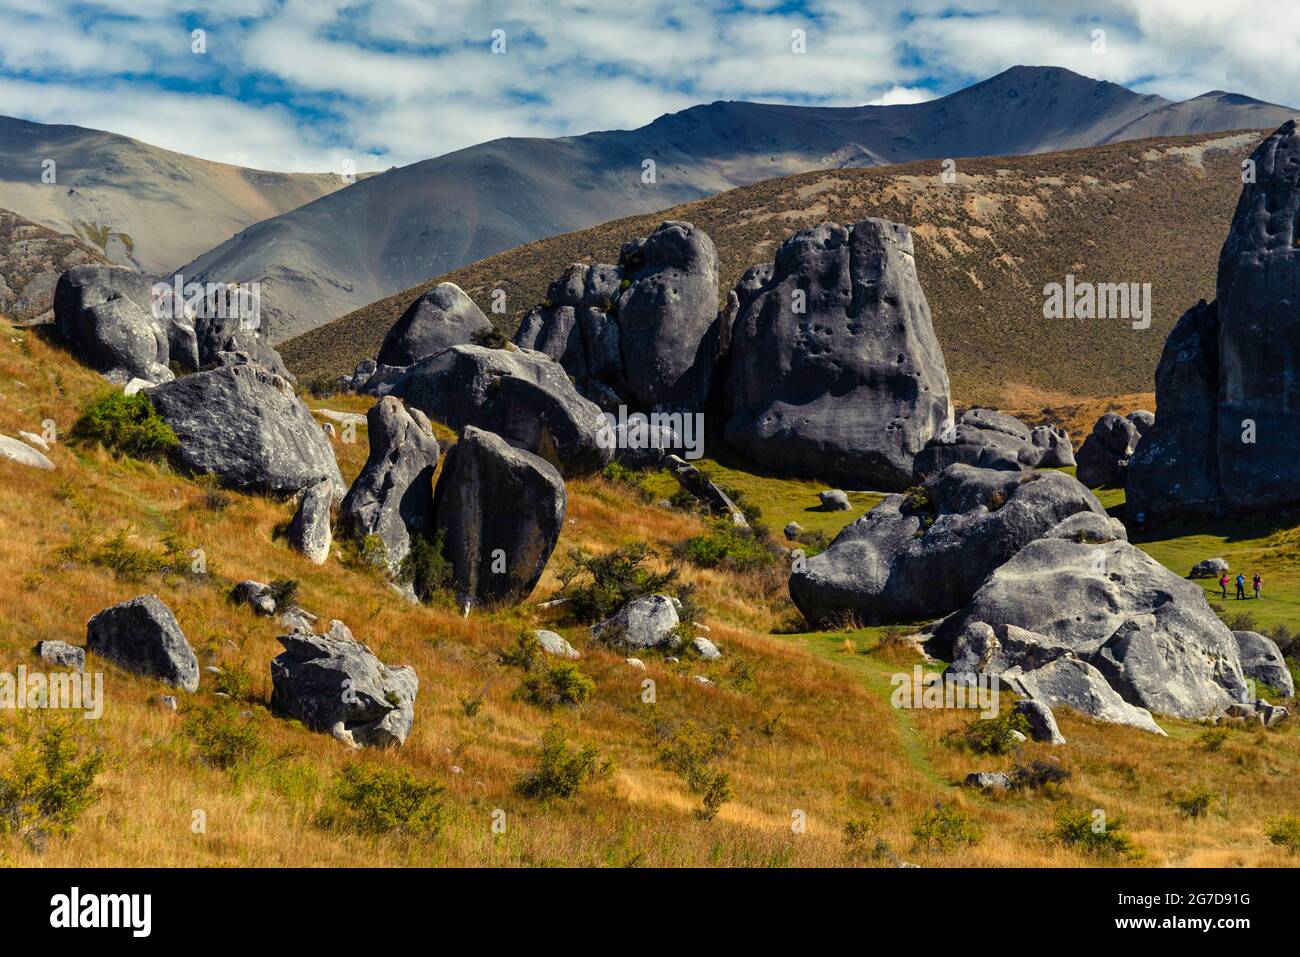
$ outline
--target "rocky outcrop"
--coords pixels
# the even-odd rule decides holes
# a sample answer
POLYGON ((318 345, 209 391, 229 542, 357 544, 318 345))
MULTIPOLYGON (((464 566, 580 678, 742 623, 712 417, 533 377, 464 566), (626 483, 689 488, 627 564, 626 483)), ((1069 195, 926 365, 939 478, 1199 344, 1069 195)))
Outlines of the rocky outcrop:
POLYGON ((324 480, 307 488, 302 494, 286 532, 288 544, 315 564, 323 564, 328 558, 332 542, 331 513, 334 491, 329 480, 324 480))
POLYGON ((286 496, 325 480, 329 482, 336 500, 345 488, 331 446, 305 404, 294 395, 287 382, 258 365, 249 363, 223 366, 183 377, 147 391, 148 398, 180 440, 176 456, 183 467, 196 474, 213 473, 226 487, 286 496))
POLYGON ((592 627, 593 637, 615 648, 626 651, 653 649, 669 651, 677 649, 683 641, 676 631, 680 621, 677 601, 665 595, 651 595, 629 601, 610 618, 592 627))
POLYGON ((702 410, 709 393, 718 343, 717 287, 718 275, 716 250, 708 236, 688 222, 664 222, 650 236, 623 245, 617 265, 573 265, 548 288, 546 304, 529 311, 513 340, 519 347, 540 351, 560 362, 584 394, 612 412, 621 402, 646 412, 658 408, 702 410))
POLYGON ((428 356, 452 346, 473 343, 476 336, 492 331, 491 324, 471 298, 455 283, 443 282, 420 296, 410 305, 385 337, 376 360, 378 365, 409 366, 428 356))
POLYGON ((1211 610, 1200 586, 1182 579, 1133 546, 1118 540, 1100 544, 1048 537, 1030 543, 990 573, 961 610, 944 621, 936 632, 936 654, 986 662, 974 670, 1005 674, 1016 667, 1027 674, 1062 655, 1073 655, 1103 676, 1106 684, 1128 703, 1156 712, 1187 718, 1202 718, 1243 697, 1246 690, 1236 640, 1211 610), (997 654, 979 646, 981 629, 992 628, 999 650, 997 654), (963 651, 964 645, 974 642, 975 651, 963 651))
POLYGON ((542 354, 513 348, 493 349, 470 345, 449 348, 412 366, 393 387, 391 394, 402 398, 407 405, 457 430, 469 426, 495 433, 514 446, 544 458, 566 476, 588 475, 599 471, 611 462, 614 442, 610 426, 598 407, 577 393, 561 365, 542 354))
POLYGON ((911 234, 905 226, 878 219, 868 219, 849 226, 826 224, 794 234, 779 246, 770 274, 750 270, 737 288, 738 312, 733 323, 722 391, 725 413, 724 438, 736 450, 777 473, 825 478, 850 488, 903 489, 912 484, 914 458, 933 437, 941 434, 954 422, 947 372, 915 266, 911 234))
POLYGON ((433 504, 434 526, 443 543, 443 553, 452 565, 452 578, 462 607, 516 603, 528 597, 539 579, 563 529, 566 504, 565 486, 556 468, 538 456, 512 446, 498 436, 468 425, 448 455, 435 491, 433 504))
POLYGON ((1157 416, 1130 464, 1127 494, 1129 514, 1144 513, 1147 523, 1159 523, 1183 516, 1265 512, 1300 503, 1300 473, 1295 468, 1300 442, 1294 411, 1295 382, 1300 373, 1300 315, 1295 308, 1295 291, 1300 281, 1300 133, 1290 120, 1258 146, 1251 157, 1255 181, 1245 183, 1219 259, 1215 303, 1200 303, 1183 316, 1167 339, 1156 375, 1157 416))
POLYGON ((1042 426, 1031 429, 1012 416, 991 409, 975 408, 964 412, 955 428, 931 439, 916 457, 914 464, 915 475, 919 478, 938 473, 952 464, 964 464, 978 467, 1005 470, 1018 470, 1040 467, 1063 467, 1076 464, 1068 433, 1058 427, 1042 426))
POLYGON ((1255 632, 1247 631, 1233 631, 1233 637, 1237 643, 1243 674, 1247 677, 1276 690, 1284 697, 1293 697, 1295 693, 1294 681, 1281 650, 1270 638, 1255 632))
POLYGON ((1133 421, 1108 411, 1100 417, 1076 454, 1077 469, 1076 474, 1080 482, 1091 488, 1112 484, 1123 484, 1130 459, 1139 444, 1141 434, 1133 421))
POLYGON ((1029 728, 1030 737, 1037 741, 1058 745, 1068 743, 1060 731, 1051 708, 1044 702, 1031 699, 1023 699, 1013 704, 1013 712, 1024 717, 1029 728))
POLYGON ((175 377, 168 366, 170 356, 169 333, 165 322, 154 317, 151 285, 143 275, 122 267, 103 265, 85 265, 72 268, 60 277, 54 295, 55 328, 81 360, 113 382, 123 384, 136 377, 154 384, 169 381, 175 377))
POLYGON ((842 531, 825 551, 797 565, 789 580, 790 595, 804 616, 816 624, 835 623, 848 616, 867 623, 933 618, 959 608, 993 569, 1076 513, 1091 513, 1100 524, 1108 521, 1098 500, 1069 474, 1058 472, 1007 472, 955 464, 908 495, 893 494, 842 531))
POLYGON ((299 720, 312 731, 331 733, 345 743, 360 747, 384 747, 404 745, 412 726, 419 678, 411 667, 385 665, 368 647, 356 640, 344 623, 335 619, 325 635, 296 632, 278 638, 285 651, 270 662, 273 687, 271 706, 299 720))
POLYGON ((340 508, 339 524, 360 543, 374 535, 384 543, 386 563, 395 573, 410 550, 412 529, 422 534, 430 527, 433 511, 433 478, 440 456, 440 447, 429 421, 419 409, 408 410, 398 399, 388 396, 380 399, 367 413, 369 453, 366 463, 344 498, 340 508))
POLYGON ((154 595, 144 595, 105 609, 90 619, 87 626, 87 651, 116 663, 129 671, 158 679, 189 692, 198 690, 200 676, 198 660, 170 608, 154 595))

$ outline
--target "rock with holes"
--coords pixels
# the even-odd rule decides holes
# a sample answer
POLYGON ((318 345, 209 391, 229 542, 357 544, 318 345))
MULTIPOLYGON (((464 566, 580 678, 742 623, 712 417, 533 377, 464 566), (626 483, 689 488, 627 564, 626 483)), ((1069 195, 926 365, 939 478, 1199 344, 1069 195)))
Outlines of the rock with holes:
POLYGON ((444 554, 451 563, 452 578, 462 606, 489 606, 518 603, 528 597, 539 579, 563 529, 566 504, 566 490, 559 472, 541 457, 514 447, 498 436, 470 425, 462 430, 459 441, 449 452, 433 498, 434 527, 443 540, 444 554))
POLYGON ((955 428, 931 439, 917 456, 914 463, 914 474, 919 478, 938 473, 950 465, 959 463, 985 468, 1013 470, 1041 467, 1062 467, 1074 465, 1075 461, 1068 433, 1057 427, 1043 426, 1032 429, 1009 414, 985 408, 973 408, 963 413, 955 428))
POLYGON ((131 672, 156 678, 188 692, 197 691, 200 676, 198 660, 170 608, 154 595, 144 595, 105 609, 90 619, 87 626, 87 651, 112 661, 131 672))
POLYGON ((909 496, 893 494, 844 529, 825 551, 798 564, 788 581, 792 599, 809 622, 829 625, 847 618, 873 623, 933 618, 960 608, 992 570, 1015 554, 1019 549, 1077 513, 1090 513, 1105 521, 1104 510, 1093 494, 1063 472, 1013 472, 954 465, 928 480, 909 496))
POLYGON ((748 272, 737 289, 738 311, 732 328, 721 394, 725 411, 724 438, 734 449, 778 473, 820 477, 853 488, 900 490, 912 485, 914 458, 934 436, 941 434, 954 423, 947 372, 915 266, 911 234, 905 226, 876 218, 845 226, 826 224, 796 233, 781 243, 770 274, 748 272))
POLYGON ((183 468, 195 474, 213 473, 224 486, 246 491, 256 491, 286 497, 324 480, 329 482, 336 500, 343 495, 344 485, 331 445, 304 402, 295 396, 285 380, 252 362, 238 362, 189 375, 149 390, 144 394, 181 441, 176 455, 183 468))
POLYGON ((430 355, 455 345, 472 343, 475 337, 491 331, 491 324, 470 297, 455 283, 443 282, 418 297, 406 310, 386 335, 377 357, 378 365, 409 366, 430 355))
POLYGON ((302 494, 286 532, 287 543, 314 564, 323 564, 328 558, 332 542, 331 514, 333 490, 329 481, 324 480, 306 489, 302 494))
POLYGON ((342 621, 334 620, 325 635, 296 632, 278 638, 285 651, 271 661, 272 707, 298 719, 311 730, 331 734, 349 744, 360 747, 387 747, 404 745, 412 726, 419 678, 411 667, 385 665, 370 649, 356 639, 342 621))
POLYGON ((577 393, 562 366, 545 355, 516 348, 494 349, 468 345, 456 346, 429 357, 412 366, 392 389, 392 394, 436 420, 458 430, 469 425, 499 435, 511 445, 544 458, 567 476, 587 475, 602 470, 612 460, 614 441, 612 431, 599 407, 577 393))
POLYGON ((396 572, 410 551, 412 530, 424 534, 432 523, 433 476, 439 462, 440 447, 428 418, 418 409, 408 409, 396 398, 387 395, 373 405, 366 416, 369 441, 369 454, 365 465, 342 501, 339 518, 340 526, 360 544, 373 537, 383 543, 385 560, 390 570, 396 572))

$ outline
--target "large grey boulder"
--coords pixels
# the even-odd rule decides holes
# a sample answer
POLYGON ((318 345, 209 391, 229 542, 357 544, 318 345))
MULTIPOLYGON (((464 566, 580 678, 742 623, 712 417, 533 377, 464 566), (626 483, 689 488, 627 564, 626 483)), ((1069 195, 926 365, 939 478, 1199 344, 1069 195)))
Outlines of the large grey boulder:
POLYGON ((683 642, 676 630, 680 622, 677 604, 670 596, 650 595, 628 602, 608 619, 592 627, 592 637, 621 650, 634 651, 649 649, 676 650, 683 642))
MULTIPOLYGON (((1243 698, 1246 690, 1237 645, 1232 635, 1211 610, 1201 587, 1172 573, 1137 548, 1119 540, 1099 544, 1047 536, 1028 544, 991 572, 960 611, 946 619, 936 631, 935 652, 941 657, 959 650, 967 632, 980 622, 996 631, 1013 626, 1038 637, 1033 666, 1041 665, 1042 655, 1067 650, 1097 670, 1126 702, 1160 713, 1197 720, 1243 698)), ((1028 653, 1012 650, 998 670, 1013 666, 1028 653)))
POLYGON ((1195 579, 1212 578, 1216 579, 1229 570, 1229 564, 1224 558, 1212 558, 1197 562, 1191 569, 1188 577, 1195 579))
POLYGON ((1279 691, 1283 697, 1292 697, 1295 693, 1294 680, 1280 648, 1268 637, 1252 631, 1233 631, 1233 635, 1238 647, 1243 672, 1245 676, 1279 691))
POLYGON ((223 363, 223 355, 240 353, 259 366, 291 383, 296 381, 278 352, 262 334, 258 325, 237 315, 199 314, 194 318, 195 344, 200 369, 223 363))
POLYGON ((411 304, 386 335, 377 357, 378 365, 409 366, 428 356, 451 346, 472 343, 475 336, 492 331, 491 323, 468 295, 455 283, 443 282, 420 296, 411 304))
POLYGON ((963 413, 955 428, 931 439, 914 460, 914 472, 917 477, 932 475, 953 464, 965 464, 983 468, 1014 470, 1041 467, 1062 467, 1076 464, 1068 434, 1058 427, 1042 426, 1031 429, 1009 414, 985 408, 973 408, 963 413))
POLYGON ((794 602, 807 619, 816 624, 834 624, 847 616, 868 623, 934 618, 960 608, 990 572, 1028 544, 1076 513, 1089 513, 1106 523, 1104 510, 1093 494, 1065 472, 1014 472, 955 465, 930 479, 910 495, 893 494, 859 519, 847 526, 822 553, 807 559, 790 575, 789 588, 794 602))
POLYGON ((295 396, 287 382, 257 364, 227 365, 189 375, 147 391, 148 398, 180 440, 177 457, 184 468, 198 474, 212 473, 227 487, 287 496, 327 479, 337 500, 345 490, 330 442, 316 422, 307 406, 295 396))
POLYGON ((1300 276, 1300 132, 1291 119, 1259 145, 1251 156, 1254 179, 1244 185, 1219 259, 1215 303, 1195 306, 1170 333, 1156 374, 1157 417, 1131 464, 1130 513, 1143 512, 1151 523, 1183 516, 1274 511, 1300 502, 1300 474, 1295 467, 1300 444, 1295 415, 1295 383, 1300 373, 1300 314, 1294 306, 1300 276))
POLYGON ((1108 411, 1100 417, 1076 454, 1077 469, 1076 474, 1079 481, 1093 489, 1108 484, 1123 483, 1129 462, 1142 437, 1133 421, 1108 411))
POLYGON ((412 728, 414 703, 418 690, 418 677, 411 667, 385 665, 370 649, 358 641, 342 622, 335 619, 326 635, 297 632, 278 637, 285 651, 271 661, 272 706, 297 719, 313 731, 331 733, 342 741, 359 747, 384 747, 404 745, 412 728))
POLYGON ((197 691, 200 676, 198 660, 171 610, 156 596, 151 594, 138 597, 103 610, 89 620, 87 627, 87 651, 110 660, 135 673, 156 678, 189 692, 197 691))
POLYGON ((566 506, 566 491, 560 473, 544 459, 515 447, 493 434, 468 425, 446 458, 433 501, 434 528, 442 536, 444 553, 451 563, 453 579, 461 606, 487 606, 520 602, 530 594, 540 577, 563 529, 566 506))
POLYGON ((339 525, 359 542, 376 535, 384 544, 386 561, 391 571, 396 572, 410 550, 412 529, 423 534, 432 520, 433 478, 440 456, 440 447, 428 418, 418 409, 408 409, 396 398, 387 396, 380 399, 367 413, 369 453, 366 463, 344 498, 340 508, 339 525))
POLYGON ((332 542, 331 511, 334 491, 329 480, 323 480, 303 491, 285 535, 290 546, 316 565, 323 564, 328 558, 332 542))
POLYGON ((571 645, 563 636, 551 631, 543 629, 537 629, 533 634, 542 650, 549 655, 571 659, 581 659, 581 653, 571 645))
POLYGON ((549 287, 545 304, 529 311, 512 341, 522 348, 543 352, 562 364, 582 393, 611 411, 624 402, 645 412, 661 407, 701 410, 708 396, 718 344, 717 283, 717 255, 710 237, 690 223, 672 221, 661 224, 650 236, 627 243, 620 252, 619 264, 573 265, 549 287))
POLYGON ((577 393, 561 365, 543 354, 514 348, 494 349, 470 345, 452 347, 418 362, 394 385, 391 394, 402 398, 409 408, 415 408, 457 430, 471 426, 497 434, 512 445, 546 459, 568 477, 598 472, 611 462, 614 442, 611 429, 600 408, 577 393))
MULTIPOLYGON (((772 270, 758 289, 738 289, 739 310, 732 328, 722 391, 725 413, 724 438, 733 448, 775 472, 823 478, 846 487, 898 490, 911 486, 915 456, 933 438, 954 423, 947 372, 915 266, 911 234, 905 226, 878 219, 867 219, 847 227, 827 224, 793 234, 778 248, 772 270)), ((764 275, 750 271, 742 285, 764 275)))
POLYGON ((175 378, 168 367, 170 351, 167 323, 154 317, 150 283, 143 275, 117 266, 81 265, 68 270, 59 278, 54 297, 55 329, 81 360, 113 382, 123 385, 135 377, 155 384, 175 378))

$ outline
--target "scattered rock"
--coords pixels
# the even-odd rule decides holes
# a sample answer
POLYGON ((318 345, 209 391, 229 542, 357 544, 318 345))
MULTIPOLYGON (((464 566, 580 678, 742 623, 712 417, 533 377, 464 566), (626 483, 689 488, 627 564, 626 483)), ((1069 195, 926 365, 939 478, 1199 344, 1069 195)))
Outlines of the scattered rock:
POLYGON ((847 494, 841 490, 824 490, 818 494, 821 509, 825 511, 848 511, 851 507, 847 494))
POLYGON ((386 335, 377 357, 377 364, 393 366, 410 366, 422 359, 452 346, 473 343, 475 336, 491 331, 491 324, 471 298, 455 283, 443 282, 420 296, 411 304, 386 335))
POLYGON ((533 632, 544 652, 551 655, 571 659, 579 659, 581 655, 565 638, 552 631, 539 629, 533 632))
POLYGON ((557 470, 541 457, 512 446, 499 436, 468 425, 447 457, 435 491, 433 506, 434 524, 452 566, 452 576, 461 606, 487 606, 524 601, 536 585, 563 529, 566 504, 565 486, 557 470))
POLYGON ((624 662, 635 669, 646 670, 644 662, 637 658, 633 657, 626 658, 624 662))
POLYGON ((825 224, 793 234, 779 246, 771 270, 750 270, 736 287, 738 309, 731 334, 722 391, 726 417, 723 437, 738 451, 778 473, 817 476, 855 488, 901 490, 911 486, 915 454, 954 421, 947 372, 915 267, 911 234, 905 226, 878 219, 867 219, 850 226, 825 224))
POLYGON ((679 485, 701 503, 714 515, 730 515, 733 525, 747 529, 748 523, 744 514, 726 494, 694 465, 675 455, 668 455, 664 457, 663 463, 678 481, 679 485))
POLYGON ((277 606, 277 602, 269 585, 253 580, 245 580, 238 583, 232 590, 231 597, 236 604, 248 605, 257 613, 267 616, 275 614, 277 606))
POLYGON ((1011 778, 1004 772, 972 772, 966 776, 964 783, 966 787, 974 787, 986 790, 1009 790, 1012 786, 1011 778))
POLYGON ((167 695, 162 695, 159 699, 160 704, 164 707, 172 711, 178 711, 178 702, 175 696, 167 695))
POLYGON ((372 535, 383 541, 388 569, 395 574, 410 551, 412 530, 422 534, 431 527, 433 512, 433 478, 440 456, 440 447, 429 421, 419 409, 408 409, 396 398, 386 395, 373 405, 366 416, 369 439, 369 455, 364 466, 344 498, 340 508, 339 523, 359 544, 372 535))
POLYGON ((1022 699, 1014 703, 1013 711, 1024 716, 1028 724, 1031 735, 1035 741, 1059 745, 1066 745, 1066 740, 1060 731, 1051 708, 1044 702, 1031 699, 1022 699))
POLYGON ((135 673, 157 678, 188 692, 197 690, 199 683, 199 667, 197 658, 171 610, 154 595, 144 595, 105 609, 90 619, 87 628, 87 651, 108 659, 135 673))
POLYGON ((722 656, 722 652, 713 642, 706 638, 702 637, 695 637, 691 643, 691 647, 703 660, 708 661, 719 660, 722 656))
POLYGON ((47 470, 55 469, 54 463, 43 453, 22 442, 8 436, 0 435, 0 457, 27 466, 47 470))
POLYGON ((675 631, 680 622, 677 608, 671 598, 663 595, 650 595, 630 601, 609 619, 592 627, 592 637, 612 646, 629 650, 651 649, 674 650, 683 642, 675 631))
POLYGON ((19 430, 18 437, 25 443, 39 450, 48 452, 50 449, 50 443, 41 435, 27 431, 19 430))
POLYGON ((61 640, 45 640, 38 643, 36 647, 36 652, 39 657, 52 664, 62 667, 84 670, 85 664, 85 649, 70 644, 61 640))
POLYGON ((1218 578, 1229 570, 1229 563, 1221 558, 1213 558, 1199 561, 1191 570, 1189 577, 1193 579, 1218 578))
POLYGON ((1243 675, 1276 690, 1284 697, 1293 697, 1295 693, 1294 680, 1281 651, 1277 644, 1264 635, 1250 631, 1233 631, 1232 635, 1238 646, 1243 675))
POLYGON ((272 706, 302 721, 311 730, 335 735, 345 742, 363 747, 383 747, 404 745, 411 730, 418 679, 413 668, 384 665, 365 645, 357 641, 343 622, 334 619, 326 635, 294 633, 278 638, 286 650, 271 662, 272 706))
POLYGON ((785 527, 783 531, 786 539, 790 541, 797 541, 802 534, 806 531, 797 522, 791 521, 785 527))
POLYGON ((712 680, 705 676, 701 675, 695 675, 693 680, 702 685, 711 685, 713 684, 712 680))
POLYGON ((328 559, 332 542, 331 515, 333 488, 327 479, 308 488, 303 492, 287 530, 286 537, 289 545, 315 564, 320 565, 328 559))

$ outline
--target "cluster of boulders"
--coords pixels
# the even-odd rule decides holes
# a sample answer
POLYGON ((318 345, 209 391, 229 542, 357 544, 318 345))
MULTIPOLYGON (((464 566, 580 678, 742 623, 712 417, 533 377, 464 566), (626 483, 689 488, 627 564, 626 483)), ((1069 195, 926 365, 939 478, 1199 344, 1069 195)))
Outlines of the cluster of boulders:
POLYGON ((1244 186, 1219 260, 1215 301, 1192 306, 1170 333, 1156 371, 1157 417, 1129 462, 1126 489, 1130 514, 1143 513, 1147 523, 1159 523, 1183 517, 1268 512, 1300 502, 1300 476, 1295 467, 1300 441, 1293 400, 1300 359, 1294 345, 1300 337, 1300 317, 1295 308, 1295 290, 1300 279, 1300 134, 1292 119, 1263 141, 1249 158, 1254 175, 1244 186))
POLYGON ((955 427, 930 440, 916 457, 913 466, 915 475, 920 478, 936 474, 954 464, 964 464, 983 468, 1015 471, 1035 468, 1068 467, 1076 464, 1069 434, 1057 426, 1040 426, 1032 429, 1015 417, 1003 412, 984 408, 973 408, 964 412, 955 427))

